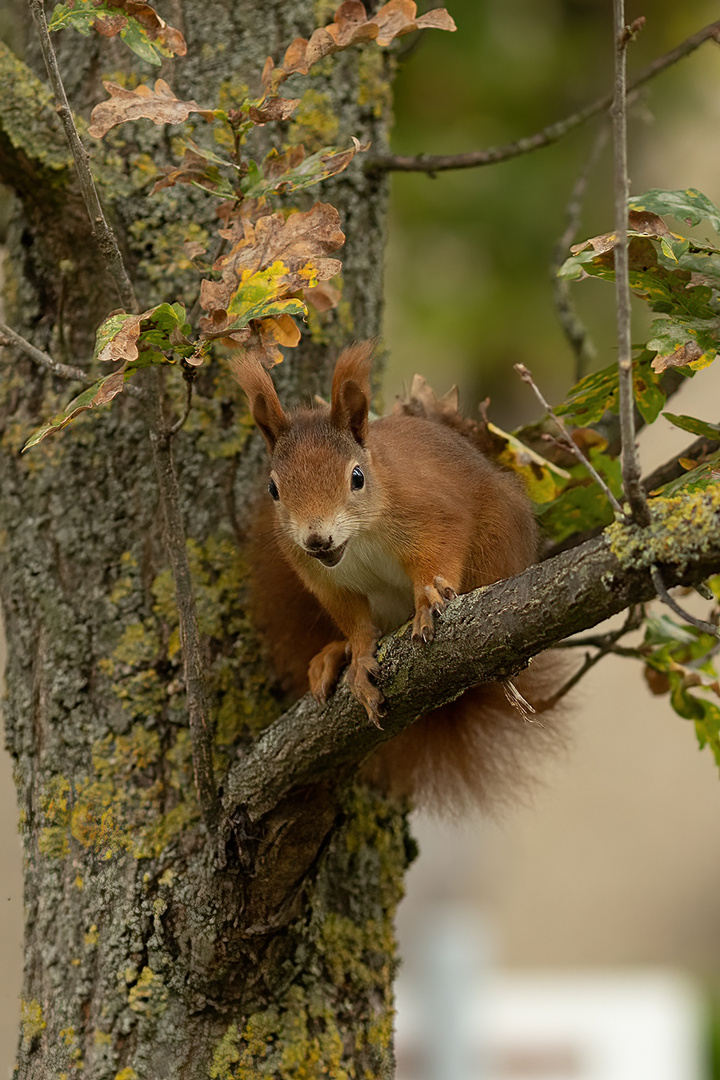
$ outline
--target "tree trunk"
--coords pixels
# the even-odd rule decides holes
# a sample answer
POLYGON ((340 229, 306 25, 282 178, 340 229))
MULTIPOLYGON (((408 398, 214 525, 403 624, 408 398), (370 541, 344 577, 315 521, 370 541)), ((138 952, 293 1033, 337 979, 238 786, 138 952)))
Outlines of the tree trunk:
MULTIPOLYGON (((8 640, 6 730, 16 772, 25 852, 26 956, 17 1077, 43 1079, 81 1073, 88 1080, 392 1076, 393 916, 412 846, 399 808, 347 779, 342 795, 329 783, 294 794, 258 824, 235 819, 230 841, 216 852, 202 823, 193 783, 173 588, 164 546, 148 432, 141 404, 127 394, 21 457, 19 449, 30 431, 74 396, 70 385, 6 349, 0 384, 2 498, 0 502, 0 580, 8 640)), ((173 444, 215 717, 215 760, 218 779, 283 706, 246 613, 245 510, 256 484, 263 448, 247 426, 241 394, 215 361, 200 372, 191 416, 173 444)), ((63 363, 88 366, 95 327, 118 302, 93 245, 70 161, 31 46, 26 67, 5 50, 0 55, 0 178, 19 195, 6 258, 6 322, 63 363)), ((183 186, 150 197, 147 178, 170 157, 167 132, 140 120, 92 146, 93 168, 124 248, 143 310, 163 300, 194 304, 198 276, 182 256, 182 239, 214 229, 211 200, 183 186)), ((315 24, 312 0, 176 0, 158 8, 187 37, 189 54, 160 72, 179 97, 230 106, 239 83, 255 84, 267 54, 278 60, 295 35, 309 36, 315 24)), ((386 186, 354 166, 318 192, 339 208, 345 234, 343 303, 321 319, 282 372, 285 399, 326 388, 329 366, 340 344, 379 333, 386 186)), ((306 144, 349 141, 351 133, 382 150, 386 139, 389 60, 371 48, 345 52, 292 90, 314 92, 305 110, 306 144)), ((122 45, 64 31, 57 45, 71 103, 82 112, 102 97, 100 77, 127 64, 122 45)), ((182 408, 183 383, 174 370, 164 372, 167 416, 182 408)))

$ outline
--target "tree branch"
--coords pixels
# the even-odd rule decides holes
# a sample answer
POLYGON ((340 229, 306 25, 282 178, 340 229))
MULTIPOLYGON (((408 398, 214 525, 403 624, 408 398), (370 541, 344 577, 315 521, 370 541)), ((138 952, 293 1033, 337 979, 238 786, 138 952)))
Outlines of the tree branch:
POLYGON ((513 578, 457 598, 439 620, 435 641, 425 648, 413 645, 407 626, 382 641, 377 654, 381 664, 380 684, 387 703, 382 732, 375 728, 343 684, 323 710, 305 696, 267 730, 248 753, 230 770, 225 787, 224 809, 229 818, 240 808, 250 821, 257 821, 294 789, 334 778, 420 717, 479 682, 513 677, 536 654, 630 606, 656 597, 649 567, 660 562, 667 585, 693 584, 720 570, 720 493, 704 492, 666 503, 657 500, 650 529, 615 524, 604 535, 538 565, 513 578), (693 526, 681 527, 690 514, 693 526))
POLYGON ((80 381, 88 385, 91 381, 86 371, 57 362, 48 354, 33 345, 23 337, 0 321, 0 338, 4 339, 0 344, 9 344, 13 345, 29 357, 36 363, 48 370, 54 375, 65 379, 80 381))
POLYGON ((608 141, 610 127, 604 122, 600 127, 593 142, 589 156, 581 172, 574 183, 566 210, 566 226, 556 245, 551 265, 551 278, 553 285, 553 296, 557 315, 566 337, 575 355, 575 382, 579 382, 591 368, 596 358, 596 351, 585 326, 577 313, 571 294, 569 281, 558 273, 577 234, 583 204, 589 180, 608 141))
MULTIPOLYGON (((616 239, 614 249, 617 321, 619 400, 622 473, 624 489, 633 517, 637 523, 644 526, 649 524, 650 517, 641 483, 641 470, 635 438, 634 397, 632 359, 628 242, 628 213, 629 185, 627 171, 627 107, 626 62, 627 46, 634 34, 625 24, 624 0, 613 0, 615 47, 615 94, 611 113, 613 121, 615 228, 616 239)), ((638 29, 643 24, 638 20, 638 29)))
MULTIPOLYGON (((525 137, 515 142, 468 153, 453 155, 433 155, 405 156, 388 153, 371 156, 365 159, 366 171, 386 171, 425 172, 431 175, 437 172, 455 169, 479 167, 499 163, 553 144, 594 116, 608 109, 613 101, 613 95, 605 95, 579 112, 552 124, 533 135, 525 137)), ((641 86, 691 53, 707 40, 720 41, 720 21, 708 25, 688 38, 674 49, 658 58, 638 75, 628 86, 628 92, 641 86)))

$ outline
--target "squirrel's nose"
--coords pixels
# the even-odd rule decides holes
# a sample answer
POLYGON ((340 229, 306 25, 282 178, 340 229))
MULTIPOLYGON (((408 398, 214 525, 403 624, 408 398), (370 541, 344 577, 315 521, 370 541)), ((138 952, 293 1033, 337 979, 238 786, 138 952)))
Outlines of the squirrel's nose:
POLYGON ((310 552, 324 552, 332 549, 333 545, 332 536, 322 536, 316 532, 312 532, 307 537, 305 541, 306 550, 310 552))

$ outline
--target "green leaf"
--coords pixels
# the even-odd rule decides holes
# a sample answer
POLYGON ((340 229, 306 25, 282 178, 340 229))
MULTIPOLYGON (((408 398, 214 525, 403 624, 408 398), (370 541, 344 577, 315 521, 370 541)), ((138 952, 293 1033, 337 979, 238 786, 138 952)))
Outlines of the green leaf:
POLYGON ((666 402, 667 396, 662 386, 659 376, 652 367, 653 355, 649 350, 644 350, 633 362, 633 387, 635 400, 640 413, 647 424, 653 424, 666 402))
POLYGON ((667 412, 663 412, 663 416, 675 426, 690 433, 711 439, 716 440, 720 437, 720 424, 715 424, 704 421, 685 415, 678 415, 667 412))
MULTIPOLYGON (((557 544, 573 535, 609 525, 613 519, 613 510, 604 493, 591 477, 583 465, 579 464, 570 469, 571 481, 553 502, 536 509, 543 532, 557 544)), ((591 462, 617 497, 622 501, 621 461, 610 457, 600 449, 593 448, 589 451, 591 462)))
POLYGON ((28 440, 23 448, 23 452, 36 445, 49 435, 58 432, 67 426, 82 412, 108 403, 118 394, 122 391, 126 375, 125 370, 118 370, 94 383, 71 401, 66 408, 36 430, 28 440))
POLYGON ((687 493, 717 487, 720 482, 720 451, 709 457, 706 461, 667 484, 662 489, 663 497, 670 497, 680 493, 687 493))
POLYGON ((249 164, 249 171, 241 182, 241 189, 246 196, 256 198, 308 188, 344 171, 356 155, 367 148, 353 137, 351 147, 341 150, 331 146, 322 149, 306 157, 302 146, 291 147, 283 156, 271 150, 260 167, 253 160, 249 164))
POLYGON ((158 47, 156 43, 149 40, 145 31, 136 20, 129 18, 127 27, 120 31, 120 37, 135 55, 150 64, 156 66, 161 66, 163 59, 163 52, 158 47))
POLYGON ((105 37, 119 36, 133 52, 145 61, 159 67, 163 58, 186 54, 187 46, 181 33, 165 23, 151 4, 138 1, 130 3, 123 0, 72 0, 55 6, 48 28, 53 31, 71 27, 86 36, 95 29, 105 37))
POLYGON ((661 215, 669 214, 691 226, 698 224, 701 220, 708 220, 714 229, 720 233, 720 210, 702 193, 693 187, 682 190, 670 190, 652 189, 638 196, 632 196, 629 201, 629 209, 640 211, 649 211, 661 215))
POLYGON ((613 364, 584 378, 571 389, 565 401, 556 407, 554 411, 558 414, 568 418, 570 422, 579 426, 587 426, 600 420, 607 410, 617 412, 618 388, 618 380, 617 365, 613 364))

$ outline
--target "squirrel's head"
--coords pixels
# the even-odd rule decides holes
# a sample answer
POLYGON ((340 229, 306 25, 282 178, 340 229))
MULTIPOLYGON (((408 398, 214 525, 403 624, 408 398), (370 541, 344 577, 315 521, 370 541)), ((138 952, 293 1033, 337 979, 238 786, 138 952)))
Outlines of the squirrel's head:
POLYGON ((360 532, 379 509, 379 494, 373 482, 371 457, 366 445, 370 396, 369 376, 373 350, 372 342, 356 343, 344 350, 337 361, 333 378, 331 404, 284 412, 272 381, 260 362, 248 358, 232 362, 234 373, 248 396, 253 416, 266 441, 270 457, 269 494, 275 502, 279 521, 287 538, 308 554, 329 567, 339 564, 350 540, 360 532))

